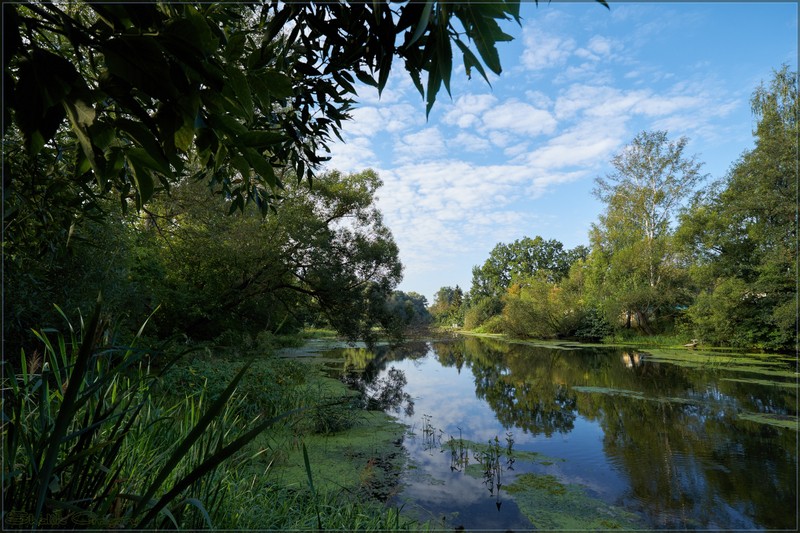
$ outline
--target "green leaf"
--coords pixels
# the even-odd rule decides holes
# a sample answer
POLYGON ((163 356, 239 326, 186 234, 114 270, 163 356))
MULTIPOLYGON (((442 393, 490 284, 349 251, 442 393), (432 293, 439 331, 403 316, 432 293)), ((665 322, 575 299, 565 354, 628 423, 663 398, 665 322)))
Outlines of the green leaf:
POLYGON ((220 130, 234 137, 245 133, 248 131, 246 127, 233 117, 225 114, 213 114, 208 117, 208 121, 211 127, 217 130, 220 130))
POLYGON ((456 43, 463 53, 463 60, 466 72, 468 77, 471 77, 471 72, 472 66, 476 68, 487 83, 492 86, 482 65, 478 59, 465 43, 463 43, 460 39, 455 41, 456 43))
POLYGON ((247 160, 240 154, 236 153, 231 158, 231 163, 234 168, 239 171, 239 172, 244 179, 249 179, 251 172, 251 167, 247 160))
POLYGON ((288 98, 293 96, 293 87, 292 80, 287 75, 275 70, 266 69, 258 73, 257 77, 265 82, 269 93, 277 98, 288 98))
POLYGON ((87 115, 86 111, 81 109, 72 102, 64 100, 64 107, 73 131, 77 137, 85 155, 95 173, 100 177, 105 175, 104 168, 101 163, 103 160, 97 157, 89 134, 87 125, 83 121, 87 115))
POLYGON ((305 443, 302 443, 303 458, 307 477, 309 487, 311 491, 312 495, 316 496, 316 491, 313 482, 313 478, 309 459, 305 443))
POLYGON ((126 157, 133 171, 135 181, 135 185, 138 192, 138 197, 137 201, 140 207, 150 199, 154 191, 154 180, 151 172, 155 165, 153 161, 144 149, 140 148, 131 148, 126 153, 126 157))
POLYGON ((236 32, 229 38, 225 48, 225 56, 228 61, 235 61, 241 58, 245 48, 246 40, 246 33, 242 32, 236 32))
POLYGON ((256 130, 252 131, 249 131, 239 135, 238 139, 244 146, 261 149, 265 149, 270 146, 280 143, 286 140, 287 138, 285 134, 274 131, 263 131, 256 130))
POLYGON ((248 122, 252 122, 254 113, 254 106, 252 98, 251 90, 246 77, 238 68, 229 65, 226 70, 228 81, 233 90, 237 100, 248 122))
POLYGON ((386 85, 391 69, 393 58, 393 54, 389 53, 390 54, 385 54, 381 57, 379 69, 378 85, 379 97, 382 93, 382 92, 386 85))
POLYGON ((415 29, 415 31, 410 40, 406 45, 409 46, 417 41, 424 33, 427 28, 431 13, 433 5, 433 0, 427 0, 415 29))
POLYGON ((450 96, 452 97, 450 89, 450 81, 452 70, 452 48, 449 35, 445 27, 440 27, 437 35, 438 43, 437 58, 440 65, 439 69, 441 73, 442 78, 445 88, 450 96))
POLYGON ((355 73, 357 78, 363 83, 370 86, 378 88, 378 82, 371 76, 365 72, 361 70, 357 70, 355 73))
POLYGON ((123 118, 119 118, 116 122, 117 127, 124 132, 135 142, 142 148, 144 153, 148 160, 148 165, 157 170, 164 175, 168 177, 172 177, 172 173, 169 165, 157 140, 153 135, 151 131, 140 122, 123 118))
POLYGON ((270 43, 285 26, 292 13, 292 8, 291 4, 286 5, 271 18, 267 26, 264 37, 266 43, 270 43))
POLYGON ((275 187, 277 183, 277 177, 271 164, 259 153, 255 149, 245 147, 242 151, 243 155, 255 171, 259 175, 265 180, 270 187, 275 187))
POLYGON ((503 39, 498 39, 498 33, 505 37, 507 35, 500 31, 499 27, 494 19, 488 19, 481 16, 474 17, 476 33, 472 36, 481 57, 486 65, 496 74, 500 74, 502 70, 497 50, 495 44, 496 40, 505 40, 503 39))
POLYGON ((198 114, 200 106, 201 100, 199 91, 195 89, 187 95, 179 100, 178 106, 179 116, 182 121, 181 126, 176 129, 174 135, 174 141, 176 148, 184 152, 188 151, 194 138, 196 128, 199 116, 198 114))

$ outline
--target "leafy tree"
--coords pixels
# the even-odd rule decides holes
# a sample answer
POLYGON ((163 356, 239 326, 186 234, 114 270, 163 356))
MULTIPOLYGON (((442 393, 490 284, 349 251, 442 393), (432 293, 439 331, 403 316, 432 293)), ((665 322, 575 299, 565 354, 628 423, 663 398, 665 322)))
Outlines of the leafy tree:
POLYGON ((611 161, 615 172, 596 179, 595 195, 606 204, 605 212, 591 230, 592 248, 592 262, 597 279, 595 286, 606 303, 606 311, 610 320, 625 314, 627 327, 631 327, 631 318, 635 317, 639 326, 646 331, 650 331, 655 320, 673 312, 684 296, 680 292, 683 270, 673 246, 671 224, 682 206, 705 177, 700 171, 702 164, 684 154, 688 139, 683 137, 676 141, 669 141, 665 131, 642 132, 611 161))
POLYGON ((505 330, 516 337, 546 338, 555 336, 560 332, 563 319, 567 313, 562 301, 558 296, 561 288, 540 278, 533 277, 512 285, 504 296, 503 323, 505 330))
POLYGON ((751 104, 758 121, 755 131, 755 147, 742 155, 724 179, 709 188, 682 220, 680 236, 689 246, 694 261, 693 278, 700 292, 696 302, 689 310, 696 335, 712 342, 778 349, 792 349, 796 343, 797 305, 797 222, 798 97, 797 74, 784 65, 767 85, 762 84, 753 94, 751 104))
POLYGON ((585 247, 579 247, 572 251, 565 251, 562 243, 554 239, 545 241, 541 236, 533 238, 525 237, 510 244, 498 243, 491 251, 489 257, 482 266, 473 267, 473 274, 471 294, 475 296, 500 297, 504 294, 514 280, 525 277, 537 276, 554 283, 567 275, 572 260, 586 253, 585 247))
POLYGON ((484 325, 491 319, 500 315, 503 310, 503 302, 501 298, 488 296, 481 296, 471 300, 465 311, 464 318, 464 327, 469 330, 473 330, 484 325))
POLYGON ((311 192, 301 185, 287 185, 277 213, 265 219, 253 207, 229 216, 221 206, 232 203, 230 199, 199 193, 204 184, 187 182, 176 187, 169 201, 157 201, 143 212, 141 224, 148 237, 150 253, 157 257, 165 273, 164 281, 149 280, 154 289, 156 301, 164 304, 157 320, 163 333, 178 331, 197 338, 213 337, 228 329, 257 333, 265 329, 278 332, 298 327, 319 312, 337 330, 350 338, 370 337, 373 325, 386 325, 385 301, 401 278, 402 270, 397 247, 374 202, 374 193, 382 182, 373 171, 349 175, 332 172, 320 176, 311 192))
POLYGON ((433 321, 433 317, 428 310, 427 305, 427 299, 422 295, 415 292, 406 293, 402 291, 394 290, 387 300, 387 311, 395 328, 400 330, 411 327, 415 328, 427 326, 433 321))
POLYGON ((488 80, 486 68, 499 75, 501 68, 496 43, 513 39, 501 30, 499 21, 519 20, 519 0, 486 3, 380 2, 319 3, 267 2, 258 4, 210 3, 27 3, 3 5, 4 65, 4 134, 17 129, 29 157, 40 155, 51 162, 65 156, 74 163, 74 171, 64 178, 73 182, 77 196, 89 200, 115 191, 121 198, 134 200, 140 208, 160 189, 168 189, 198 165, 198 174, 225 192, 239 209, 252 200, 265 212, 274 202, 273 191, 281 186, 280 169, 291 167, 297 176, 312 178, 324 157, 330 139, 338 134, 356 95, 355 79, 383 90, 395 58, 401 60, 430 111, 442 84, 449 93, 454 45, 461 54, 468 77, 475 70, 488 80))
POLYGON ((408 317, 408 309, 412 311, 410 321, 407 322, 413 326, 423 326, 431 323, 433 319, 428 310, 428 306, 426 297, 413 291, 406 293, 396 290, 395 295, 399 292, 401 297, 404 301, 404 306, 406 310, 406 314, 408 317))
POLYGON ((435 295, 433 304, 430 306, 429 311, 437 324, 447 326, 454 324, 461 324, 463 321, 463 304, 465 297, 463 290, 456 284, 455 288, 448 286, 440 288, 435 295))

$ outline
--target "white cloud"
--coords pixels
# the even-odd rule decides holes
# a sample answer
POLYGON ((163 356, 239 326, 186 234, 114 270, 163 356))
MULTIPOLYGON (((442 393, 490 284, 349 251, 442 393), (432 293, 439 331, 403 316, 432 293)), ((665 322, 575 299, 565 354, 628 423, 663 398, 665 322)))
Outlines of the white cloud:
POLYGON ((546 94, 540 91, 526 90, 525 95, 527 99, 531 104, 540 109, 552 107, 554 101, 546 94))
POLYGON ((609 56, 614 48, 619 46, 611 40, 603 36, 597 35, 590 39, 587 48, 592 52, 598 56, 604 57, 605 56, 609 56))
POLYGON ((514 138, 509 134, 505 132, 499 131, 491 131, 488 133, 488 137, 492 144, 498 147, 503 148, 507 147, 511 143, 514 138))
POLYGON ((374 107, 361 107, 351 111, 351 120, 345 123, 343 129, 346 133, 357 136, 372 135, 383 128, 383 121, 379 109, 374 107))
POLYGON ((447 146, 449 150, 451 149, 460 151, 464 150, 475 153, 486 152, 491 149, 491 143, 484 137, 465 132, 459 132, 455 137, 446 141, 447 146))
POLYGON ((637 112, 650 116, 662 116, 667 115, 688 109, 699 108, 705 103, 705 99, 691 96, 654 96, 644 99, 642 99, 637 107, 637 112))
POLYGON ((478 116, 496 104, 497 98, 489 94, 468 94, 463 96, 458 97, 455 102, 444 115, 442 120, 445 124, 456 125, 462 128, 467 128, 479 125, 479 120, 478 116))
POLYGON ((550 34, 534 25, 528 25, 523 28, 522 41, 524 46, 524 50, 521 56, 521 63, 526 69, 534 71, 557 67, 565 63, 577 46, 575 40, 571 38, 565 38, 555 34, 550 34))
POLYGON ((557 124, 554 118, 548 111, 536 108, 528 104, 511 99, 485 112, 482 117, 484 125, 489 129, 500 130, 508 130, 521 134, 533 136, 552 133, 555 129, 557 124))
MULTIPOLYGON (((533 151, 528 157, 528 164, 537 169, 551 170, 565 168, 583 167, 588 169, 607 162, 615 149, 622 144, 626 134, 625 119, 620 117, 616 119, 592 120, 584 120, 560 135, 556 136, 543 146, 533 151)), ((549 182, 539 182, 545 185, 549 182)))
POLYGON ((347 143, 336 143, 331 145, 331 158, 325 167, 346 172, 359 172, 365 169, 376 166, 377 162, 375 154, 371 148, 370 140, 364 137, 353 137, 347 139, 347 143))
POLYGON ((394 146, 395 163, 403 163, 411 161, 416 161, 443 156, 446 152, 446 148, 444 140, 440 131, 437 127, 428 127, 418 132, 406 135, 394 146))

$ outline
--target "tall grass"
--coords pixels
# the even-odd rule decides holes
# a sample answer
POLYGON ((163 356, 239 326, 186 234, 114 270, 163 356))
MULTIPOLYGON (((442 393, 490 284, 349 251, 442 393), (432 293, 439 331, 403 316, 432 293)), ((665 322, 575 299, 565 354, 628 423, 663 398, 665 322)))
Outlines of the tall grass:
POLYGON ((43 345, 43 351, 28 355, 21 353, 17 369, 4 364, 3 395, 3 528, 107 528, 214 527, 211 517, 222 502, 218 466, 238 452, 257 435, 292 412, 272 417, 257 417, 246 424, 236 418, 238 404, 234 394, 249 365, 245 364, 225 389, 210 402, 203 395, 187 397, 181 405, 170 405, 152 394, 161 373, 169 369, 171 360, 158 374, 150 370, 149 352, 135 348, 135 342, 126 347, 111 346, 100 324, 101 308, 99 300, 91 319, 77 330, 68 321, 69 335, 46 329, 35 333, 43 345))

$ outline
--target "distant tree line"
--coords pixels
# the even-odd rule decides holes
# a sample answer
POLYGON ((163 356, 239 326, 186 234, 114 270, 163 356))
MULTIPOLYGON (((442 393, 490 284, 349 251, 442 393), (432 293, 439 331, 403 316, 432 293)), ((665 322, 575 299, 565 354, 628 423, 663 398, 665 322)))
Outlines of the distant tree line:
POLYGON ((611 160, 613 172, 597 179, 594 194, 606 207, 589 231, 590 246, 566 250, 559 241, 525 237, 510 244, 498 243, 482 266, 473 267, 472 287, 466 294, 460 287, 442 287, 429 310, 438 324, 526 337, 573 337, 598 340, 616 331, 635 331, 642 334, 675 333, 710 344, 771 350, 794 350, 797 337, 797 212, 798 119, 797 74, 784 66, 754 92, 750 103, 757 122, 754 148, 743 153, 723 178, 706 185, 701 162, 684 152, 689 139, 670 140, 666 131, 641 132, 611 160))

